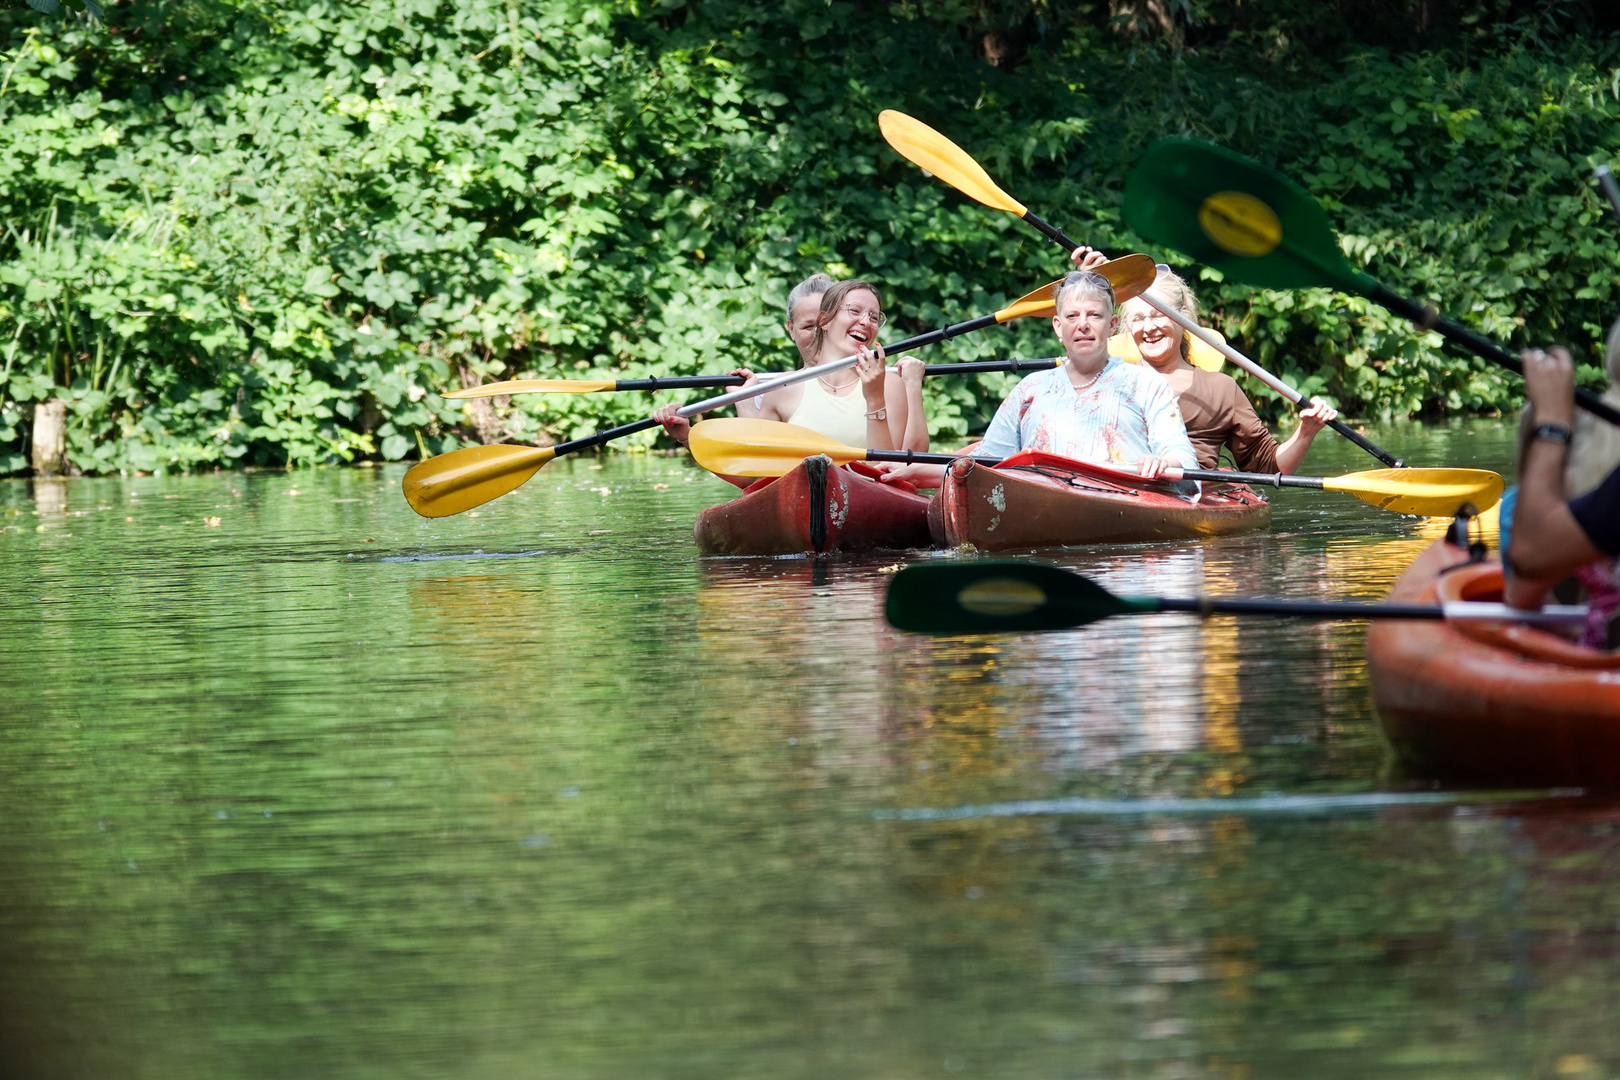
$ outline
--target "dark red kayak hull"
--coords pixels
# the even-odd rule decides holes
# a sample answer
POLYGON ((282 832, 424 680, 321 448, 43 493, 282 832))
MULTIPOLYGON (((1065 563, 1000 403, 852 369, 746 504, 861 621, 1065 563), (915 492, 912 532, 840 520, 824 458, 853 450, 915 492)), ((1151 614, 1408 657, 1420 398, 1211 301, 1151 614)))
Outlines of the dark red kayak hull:
POLYGON ((934 542, 946 546, 969 545, 987 552, 1064 546, 1192 539, 1252 531, 1270 523, 1270 504, 1253 489, 1240 485, 1204 484, 1202 496, 1195 502, 1179 495, 1162 482, 1144 481, 1132 473, 1027 450, 991 468, 965 459, 948 466, 944 484, 928 510, 934 542))
POLYGON ((817 455, 785 475, 751 487, 735 499, 699 513, 694 531, 699 548, 707 554, 768 555, 918 548, 931 546, 927 517, 928 499, 909 485, 879 483, 870 473, 834 466, 828 457, 817 455))

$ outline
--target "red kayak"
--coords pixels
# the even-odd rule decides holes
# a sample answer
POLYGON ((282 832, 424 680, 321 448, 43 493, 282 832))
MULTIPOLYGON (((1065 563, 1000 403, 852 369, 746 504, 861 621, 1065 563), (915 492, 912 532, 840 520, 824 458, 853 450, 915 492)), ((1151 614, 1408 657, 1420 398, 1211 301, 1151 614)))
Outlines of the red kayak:
POLYGON ((826 455, 815 455, 782 477, 760 479, 735 499, 700 512, 694 530, 699 549, 708 554, 765 555, 930 547, 928 514, 929 499, 907 483, 878 483, 877 472, 859 461, 846 468, 836 467, 826 455))
MULTIPOLYGON (((1371 623, 1366 646, 1370 677, 1382 728, 1396 754, 1421 774, 1486 783, 1620 787, 1620 652, 1588 649, 1547 630, 1511 621, 1387 621, 1371 623)), ((1392 602, 1425 604, 1461 600, 1500 601, 1503 573, 1497 560, 1470 563, 1468 551, 1442 539, 1426 550, 1399 579, 1388 597, 1392 602)))
POLYGON ((1252 531, 1270 522, 1270 503, 1247 486, 1205 483, 1197 501, 1182 496, 1168 481, 1145 481, 1136 474, 1036 451, 1023 451, 992 467, 964 459, 949 465, 942 488, 929 506, 929 523, 935 543, 946 546, 970 545, 985 552, 1076 545, 1190 539, 1252 531))

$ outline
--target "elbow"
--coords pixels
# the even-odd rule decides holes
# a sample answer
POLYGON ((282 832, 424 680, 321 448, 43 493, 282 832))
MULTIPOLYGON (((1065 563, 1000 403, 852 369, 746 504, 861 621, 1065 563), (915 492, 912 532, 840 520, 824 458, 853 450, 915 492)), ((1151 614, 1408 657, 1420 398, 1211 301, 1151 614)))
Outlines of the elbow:
POLYGON ((1526 536, 1515 531, 1511 551, 1508 555, 1512 577, 1539 580, 1559 578, 1577 567, 1568 565, 1565 560, 1551 557, 1542 545, 1538 544, 1534 536, 1526 536))

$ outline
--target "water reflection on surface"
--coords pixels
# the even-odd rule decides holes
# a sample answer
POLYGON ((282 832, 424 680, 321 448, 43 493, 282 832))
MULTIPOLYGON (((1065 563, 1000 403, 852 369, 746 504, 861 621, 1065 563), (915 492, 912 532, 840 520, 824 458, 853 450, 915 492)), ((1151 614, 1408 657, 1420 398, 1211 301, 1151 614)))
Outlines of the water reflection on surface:
MULTIPOLYGON (((1604 1076, 1619 1073, 1620 811, 1558 793, 1450 793, 1386 771, 1354 624, 1127 615, 1069 634, 923 640, 881 622, 881 590, 899 559, 699 559, 689 536, 693 514, 726 490, 672 458, 559 461, 514 495, 456 519, 420 520, 398 498, 398 469, 0 484, 0 784, 0 1022, 9 1075, 34 1077, 1209 1076, 1604 1076)), ((1437 530, 1344 498, 1288 492, 1268 533, 1207 543, 1045 552, 1121 594, 1247 593, 1318 598, 1377 597, 1437 530)), ((1503 466, 1510 433, 1478 424, 1380 433, 1388 448, 1421 463, 1503 466)), ((1326 444, 1311 463, 1326 475, 1366 467, 1349 448, 1326 444)))

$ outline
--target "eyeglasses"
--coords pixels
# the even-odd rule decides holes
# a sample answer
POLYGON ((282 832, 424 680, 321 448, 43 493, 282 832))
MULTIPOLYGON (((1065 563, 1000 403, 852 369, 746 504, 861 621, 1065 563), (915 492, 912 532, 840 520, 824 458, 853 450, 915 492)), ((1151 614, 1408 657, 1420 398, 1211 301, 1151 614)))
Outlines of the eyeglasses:
POLYGON ((1153 322, 1172 322, 1169 316, 1159 310, 1151 308, 1131 310, 1124 319, 1128 325, 1138 325, 1153 322))
POLYGON ((847 316, 855 320, 866 318, 871 319, 877 327, 883 327, 887 321, 887 315, 881 311, 869 311, 853 305, 843 305, 840 310, 847 316))

